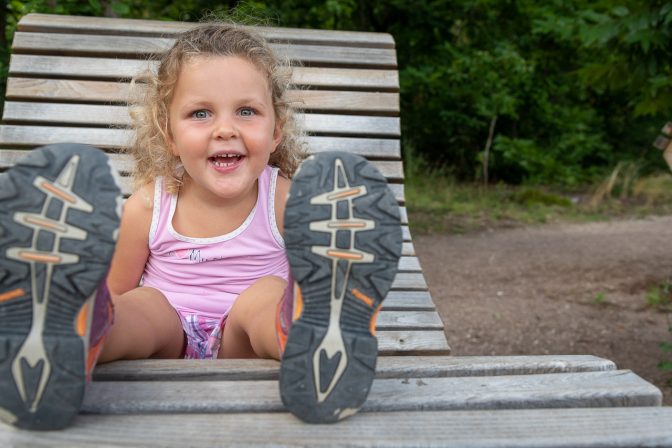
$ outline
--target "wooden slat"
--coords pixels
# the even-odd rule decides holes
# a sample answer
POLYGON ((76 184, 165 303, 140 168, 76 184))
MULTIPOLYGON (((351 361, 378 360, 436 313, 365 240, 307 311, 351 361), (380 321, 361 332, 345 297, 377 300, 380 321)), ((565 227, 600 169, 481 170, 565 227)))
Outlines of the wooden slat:
MULTIPOLYGON (((373 159, 383 158, 392 159, 399 159, 399 140, 318 137, 307 137, 306 142, 311 152, 338 151, 349 150, 349 152, 373 159)), ((79 136, 74 128, 60 128, 31 126, 26 129, 22 126, 0 126, 0 145, 4 146, 17 145, 26 145, 37 146, 66 140, 70 135, 70 139, 81 138, 86 131, 82 131, 79 136), (31 135, 39 136, 37 140, 31 142, 31 135), (55 139, 49 140, 50 135, 54 135, 55 139)), ((17 160, 24 156, 26 150, 19 150, 7 148, 0 151, 0 168, 4 169, 13 166, 17 160)), ((107 147, 119 148, 125 144, 130 135, 117 132, 109 133, 107 145, 112 141, 112 145, 107 147)), ((398 194, 403 198, 403 185, 399 187, 398 194)), ((102 140, 92 144, 103 148, 102 140)), ((95 130, 104 134, 108 129, 95 130)))
MULTIPOLYGON (((420 263, 417 257, 401 257, 399 261, 398 268, 400 272, 410 272, 421 271, 420 263)), ((401 228, 406 230, 409 228, 405 226, 401 228)), ((404 240, 410 241, 410 238, 404 238, 404 240)))
POLYGON ((383 303, 383 309, 390 310, 435 310, 435 305, 428 291, 390 291, 383 303))
MULTIPOLYGON (((376 378, 418 378, 519 375, 561 373, 616 370, 615 364, 611 361, 593 356, 579 355, 548 355, 541 356, 382 356, 378 358, 376 368, 376 378)), ((200 360, 150 360, 118 361, 97 366, 94 371, 93 381, 203 381, 278 380, 280 362, 273 360, 221 359, 204 362, 200 360)))
POLYGON ((218 446, 234 441, 241 446, 395 446, 399 447, 446 446, 493 448, 506 446, 524 448, 553 447, 597 447, 672 446, 672 408, 641 407, 634 408, 549 409, 476 411, 446 411, 363 413, 336 424, 308 425, 286 413, 227 414, 115 415, 79 415, 71 427, 61 431, 40 432, 18 431, 6 425, 0 426, 0 444, 4 446, 28 446, 40 448, 59 446, 78 448, 95 446, 116 447, 140 446, 149 447, 218 446))
MULTIPOLYGON (((362 408, 363 412, 384 412, 428 410, 525 409, 587 407, 661 406, 662 395, 659 390, 630 371, 609 371, 528 375, 473 377, 400 379, 374 379, 369 396, 362 408)), ((81 412, 98 414, 157 413, 195 413, 280 412, 284 410, 279 394, 277 381, 183 381, 161 382, 136 381, 132 382, 93 382, 88 389, 81 412)))
POLYGON ((424 278, 423 273, 404 273, 402 272, 397 274, 394 281, 392 285, 392 289, 415 290, 427 290, 427 285, 424 278))
POLYGON ((443 331, 377 331, 379 355, 389 356, 392 355, 446 355, 450 354, 450 348, 443 331))
MULTIPOLYGON (((95 17, 84 17, 57 15, 37 14, 32 13, 23 17, 18 24, 18 30, 29 32, 52 32, 67 33, 137 35, 164 36, 173 35, 187 30, 198 24, 195 23, 162 21, 95 17)), ((390 34, 365 32, 339 31, 290 28, 250 27, 260 33, 268 40, 278 41, 363 46, 387 48, 394 48, 394 40, 390 34)))
MULTIPOLYGON (((14 77, 8 79, 6 96, 7 100, 44 100, 55 101, 113 103, 127 103, 129 96, 129 84, 124 82, 26 78, 18 78, 14 77)), ((375 92, 312 90, 289 90, 288 95, 288 101, 293 102, 308 111, 322 111, 350 113, 374 113, 396 115, 399 111, 399 94, 388 92, 375 92)))
MULTIPOLYGON (((11 58, 9 70, 10 75, 35 77, 44 76, 50 78, 84 78, 92 80, 100 79, 109 80, 129 79, 142 72, 156 68, 159 62, 133 59, 76 57, 60 56, 14 54, 11 58)), ((352 69, 309 67, 294 67, 292 71, 292 84, 340 90, 374 90, 399 91, 399 79, 397 70, 352 69)))
MULTIPOLYGON (((0 145, 9 146, 38 146, 61 142, 77 142, 87 144, 101 148, 120 148, 130 141, 131 131, 122 129, 96 128, 75 128, 4 125, 0 127, 0 145)), ((372 160, 372 164, 390 181, 403 180, 403 170, 401 161, 384 161, 372 160)), ((129 155, 112 155, 113 166, 123 172, 131 169, 131 160, 129 155)), ((21 154, 16 152, 2 157, 6 161, 16 160, 21 154)), ((318 137, 307 139, 309 145, 321 142, 318 137)), ((328 139, 333 137, 324 137, 321 139, 328 139)))
MULTIPOLYGON (((68 124, 102 126, 131 126, 128 106, 57 103, 43 103, 7 101, 4 108, 3 119, 5 123, 28 124, 32 122, 39 124, 52 124, 59 125, 68 124)), ((297 118, 302 128, 307 132, 312 134, 335 135, 351 135, 389 137, 400 137, 400 123, 398 117, 378 117, 339 115, 311 114, 298 114, 297 118)))
MULTIPOLYGON (((53 53, 70 56, 77 55, 114 57, 119 56, 126 57, 131 55, 143 57, 165 53, 173 44, 174 39, 162 37, 130 36, 79 34, 20 32, 14 34, 12 49, 14 53, 53 53)), ((351 67, 367 67, 396 68, 396 50, 388 48, 369 48, 363 47, 314 45, 298 43, 288 44, 271 42, 270 45, 276 55, 306 64, 351 67)))
POLYGON ((400 330, 398 331, 416 330, 420 331, 427 330, 443 330, 443 322, 436 311, 381 311, 378 316, 376 328, 381 331, 400 330))

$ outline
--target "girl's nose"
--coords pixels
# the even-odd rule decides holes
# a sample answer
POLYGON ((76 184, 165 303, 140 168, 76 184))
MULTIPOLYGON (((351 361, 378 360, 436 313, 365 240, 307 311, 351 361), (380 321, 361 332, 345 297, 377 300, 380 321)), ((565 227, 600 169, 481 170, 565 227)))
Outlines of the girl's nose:
POLYGON ((222 119, 217 122, 217 124, 213 132, 213 138, 218 139, 227 139, 235 137, 237 134, 235 127, 229 119, 222 119))

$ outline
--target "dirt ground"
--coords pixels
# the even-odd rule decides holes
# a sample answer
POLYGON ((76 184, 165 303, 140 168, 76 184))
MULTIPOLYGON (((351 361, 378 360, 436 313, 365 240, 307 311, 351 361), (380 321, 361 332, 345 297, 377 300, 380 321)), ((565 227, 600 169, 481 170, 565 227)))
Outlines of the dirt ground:
POLYGON ((589 354, 613 360, 620 369, 629 369, 663 389, 665 405, 672 405, 672 387, 665 384, 672 374, 660 371, 656 365, 667 356, 658 345, 662 342, 672 342, 672 313, 654 310, 646 305, 646 291, 664 282, 672 282, 672 216, 583 224, 557 224, 538 227, 498 230, 462 235, 415 235, 414 243, 434 299, 446 326, 447 337, 454 355, 502 355, 589 354))

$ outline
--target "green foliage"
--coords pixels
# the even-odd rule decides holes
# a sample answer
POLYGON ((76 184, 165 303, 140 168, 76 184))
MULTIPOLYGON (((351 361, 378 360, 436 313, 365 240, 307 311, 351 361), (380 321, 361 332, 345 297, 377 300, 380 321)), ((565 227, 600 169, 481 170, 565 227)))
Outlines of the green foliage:
POLYGON ((660 311, 672 311, 672 284, 670 281, 666 281, 655 287, 649 289, 645 298, 647 305, 660 311))
MULTIPOLYGON (((661 125, 672 116, 672 0, 574 0, 542 2, 534 0, 420 0, 412 2, 398 0, 258 0, 218 2, 211 0, 87 0, 8 0, 6 38, 9 43, 19 17, 29 12, 39 12, 175 20, 197 20, 208 11, 247 23, 266 23, 278 26, 388 32, 395 37, 399 65, 402 127, 406 150, 412 146, 431 164, 458 181, 472 181, 480 179, 490 127, 494 123, 494 141, 487 161, 490 181, 512 184, 547 184, 575 188, 604 177, 620 162, 637 160, 643 173, 666 169, 659 153, 649 148, 661 125)), ((6 78, 8 51, 4 47, 0 59, 0 77, 6 78)))
POLYGON ((606 303, 606 296, 604 292, 598 292, 593 298, 593 303, 597 305, 602 305, 606 303))
POLYGON ((570 199, 553 193, 545 192, 535 188, 524 188, 517 191, 511 196, 513 201, 526 206, 543 205, 550 206, 571 207, 572 203, 570 199))

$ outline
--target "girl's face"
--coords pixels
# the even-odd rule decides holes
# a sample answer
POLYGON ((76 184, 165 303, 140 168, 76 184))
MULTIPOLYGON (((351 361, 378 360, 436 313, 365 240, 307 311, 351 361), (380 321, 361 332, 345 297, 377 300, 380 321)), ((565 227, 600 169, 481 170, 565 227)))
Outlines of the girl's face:
POLYGON ((272 99, 268 83, 263 74, 248 60, 238 57, 210 56, 198 56, 185 63, 180 73, 169 109, 169 119, 171 136, 170 147, 174 155, 179 157, 190 180, 185 178, 185 186, 189 184, 208 199, 241 200, 256 194, 256 182, 281 140, 282 134, 276 121, 272 99))

